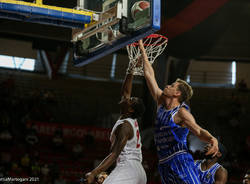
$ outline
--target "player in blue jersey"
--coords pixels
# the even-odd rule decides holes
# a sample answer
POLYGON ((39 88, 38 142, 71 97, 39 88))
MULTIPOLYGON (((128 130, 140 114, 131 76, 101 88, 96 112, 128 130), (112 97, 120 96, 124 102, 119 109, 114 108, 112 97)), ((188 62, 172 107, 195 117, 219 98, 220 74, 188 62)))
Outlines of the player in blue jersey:
POLYGON ((189 100, 192 96, 193 92, 191 86, 186 83, 185 81, 178 79, 172 84, 166 86, 163 91, 159 88, 155 78, 154 71, 148 60, 147 54, 143 46, 142 39, 139 42, 139 47, 141 51, 144 68, 144 74, 147 84, 152 96, 157 103, 158 108, 157 113, 154 136, 159 160, 159 171, 161 176, 162 184, 196 184, 200 183, 198 176, 197 169, 195 168, 193 159, 188 151, 187 142, 187 137, 189 130, 200 139, 212 145, 206 154, 215 156, 218 151, 218 142, 216 138, 212 136, 209 132, 198 125, 189 110, 189 107, 184 102, 189 100))
MULTIPOLYGON (((198 170, 198 176, 201 182, 201 183, 208 184, 225 184, 227 181, 228 174, 226 169, 221 165, 217 162, 222 161, 226 154, 226 150, 222 144, 220 142, 219 144, 219 150, 217 154, 213 157, 209 156, 211 155, 205 156, 205 159, 201 160, 196 160, 195 162, 195 166, 198 170)), ((208 149, 212 146, 208 144, 207 149, 208 149)))

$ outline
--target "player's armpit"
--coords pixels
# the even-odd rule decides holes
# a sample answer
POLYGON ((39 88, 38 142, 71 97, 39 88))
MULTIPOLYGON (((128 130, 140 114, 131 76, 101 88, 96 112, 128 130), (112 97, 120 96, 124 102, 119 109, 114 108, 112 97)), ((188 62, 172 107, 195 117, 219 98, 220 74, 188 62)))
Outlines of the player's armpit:
POLYGON ((111 147, 111 152, 116 153, 114 154, 119 155, 125 146, 128 140, 130 140, 133 136, 133 131, 132 127, 129 122, 125 121, 125 122, 119 125, 116 129, 114 133, 116 138, 112 148, 111 147))

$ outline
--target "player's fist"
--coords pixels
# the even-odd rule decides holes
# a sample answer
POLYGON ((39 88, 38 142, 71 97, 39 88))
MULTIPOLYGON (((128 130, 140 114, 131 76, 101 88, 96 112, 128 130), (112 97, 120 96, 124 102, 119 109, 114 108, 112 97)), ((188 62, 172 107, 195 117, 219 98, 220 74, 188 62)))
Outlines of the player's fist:
POLYGON ((137 60, 136 68, 137 67, 142 67, 143 65, 143 57, 141 56, 139 56, 137 60))
POLYGON ((212 157, 216 156, 219 150, 218 145, 218 140, 215 138, 214 137, 211 141, 210 145, 209 143, 208 146, 206 148, 207 152, 206 155, 212 155, 212 157))
POLYGON ((86 181, 87 184, 93 184, 95 180, 95 175, 94 177, 93 173, 90 172, 85 175, 86 181))

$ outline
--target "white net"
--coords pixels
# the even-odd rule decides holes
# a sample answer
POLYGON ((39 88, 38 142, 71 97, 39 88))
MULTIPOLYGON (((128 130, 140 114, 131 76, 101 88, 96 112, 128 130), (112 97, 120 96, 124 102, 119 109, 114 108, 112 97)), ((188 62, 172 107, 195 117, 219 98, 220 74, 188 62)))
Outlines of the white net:
MULTIPOLYGON (((167 45, 168 39, 165 37, 161 35, 157 34, 152 34, 143 39, 143 44, 149 60, 150 64, 153 64, 156 58, 163 52, 167 45)), ((128 45, 127 44, 127 49, 129 60, 129 65, 127 71, 127 73, 130 73, 134 75, 139 75, 143 76, 144 74, 143 67, 142 63, 138 63, 140 60, 141 54, 138 42, 135 42, 135 43, 128 45)))

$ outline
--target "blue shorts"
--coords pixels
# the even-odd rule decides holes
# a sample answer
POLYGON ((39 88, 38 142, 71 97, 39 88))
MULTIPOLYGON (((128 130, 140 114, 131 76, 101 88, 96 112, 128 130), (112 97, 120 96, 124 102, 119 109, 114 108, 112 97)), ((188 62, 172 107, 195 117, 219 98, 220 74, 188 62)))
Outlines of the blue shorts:
POLYGON ((162 182, 162 184, 199 184, 201 183, 198 177, 197 169, 196 169, 194 165, 194 161, 191 155, 187 153, 182 153, 184 154, 177 155, 165 162, 160 164, 159 165, 158 167, 162 182))

